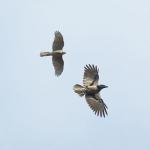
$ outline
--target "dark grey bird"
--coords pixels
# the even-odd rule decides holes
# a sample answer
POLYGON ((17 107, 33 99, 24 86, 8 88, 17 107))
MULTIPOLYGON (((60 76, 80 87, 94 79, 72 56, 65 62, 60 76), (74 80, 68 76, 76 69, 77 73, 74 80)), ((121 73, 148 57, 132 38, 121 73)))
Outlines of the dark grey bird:
POLYGON ((58 31, 55 32, 55 37, 53 42, 52 49, 54 51, 50 52, 42 52, 40 53, 40 57, 48 56, 52 56, 52 62, 55 70, 55 74, 56 76, 60 76, 63 71, 64 67, 64 62, 62 56, 67 53, 63 51, 64 43, 63 37, 61 33, 58 31))
POLYGON ((73 89, 75 93, 76 93, 81 97, 85 95, 85 98, 90 108, 94 111, 97 116, 105 117, 108 113, 107 112, 107 107, 100 95, 100 91, 103 89, 109 87, 105 85, 100 85, 98 84, 99 78, 99 73, 98 75, 99 69, 96 67, 98 66, 90 65, 91 64, 84 66, 84 73, 83 82, 83 86, 82 86, 78 84, 74 85, 73 89))

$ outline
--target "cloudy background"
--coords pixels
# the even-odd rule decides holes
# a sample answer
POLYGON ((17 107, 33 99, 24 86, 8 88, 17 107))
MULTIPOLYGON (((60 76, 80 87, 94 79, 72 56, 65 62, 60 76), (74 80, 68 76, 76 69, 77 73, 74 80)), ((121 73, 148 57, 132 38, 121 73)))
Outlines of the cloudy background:
POLYGON ((116 0, 112 1, 92 0, 62 0, 58 1, 46 0, 7 0, 1 1, 0 8, 0 15, 1 19, 0 28, 0 55, 1 53, 0 66, 1 70, 0 77, 0 150, 85 150, 100 150, 104 149, 109 150, 149 150, 150 146, 150 87, 150 7, 150 2, 147 0, 128 0, 124 1, 116 0), (96 64, 100 70, 100 82, 109 86, 109 88, 102 91, 101 95, 108 107, 108 117, 102 118, 95 116, 86 103, 84 99, 73 93, 72 86, 77 83, 82 83, 83 71, 84 64, 96 64), (54 70, 50 58, 39 58, 39 52, 43 50, 51 50, 55 30, 61 31, 64 37, 65 43, 64 50, 68 53, 64 55, 65 65, 63 74, 58 79, 54 74, 54 70))

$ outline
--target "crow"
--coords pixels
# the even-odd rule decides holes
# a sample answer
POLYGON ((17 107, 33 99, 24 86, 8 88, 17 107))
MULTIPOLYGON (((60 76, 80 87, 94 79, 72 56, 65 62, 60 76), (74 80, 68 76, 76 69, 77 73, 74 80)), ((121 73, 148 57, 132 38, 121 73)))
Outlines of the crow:
POLYGON ((97 66, 91 65, 89 64, 84 67, 84 73, 83 82, 83 86, 82 86, 78 84, 74 85, 73 88, 74 92, 81 96, 81 97, 85 95, 86 102, 87 102, 90 108, 94 111, 97 116, 104 117, 109 114, 107 112, 107 107, 100 95, 100 91, 104 88, 107 88, 108 86, 100 84, 100 85, 98 84, 99 78, 99 74, 98 76, 99 68, 98 70, 97 66))

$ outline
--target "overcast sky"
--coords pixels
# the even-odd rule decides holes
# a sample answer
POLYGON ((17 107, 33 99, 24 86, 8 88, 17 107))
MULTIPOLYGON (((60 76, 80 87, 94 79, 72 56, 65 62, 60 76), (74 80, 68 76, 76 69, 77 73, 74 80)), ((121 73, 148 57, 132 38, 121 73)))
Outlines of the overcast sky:
POLYGON ((149 0, 128 0, 124 1, 116 0, 73 0, 75 1, 67 0, 21 0, 6 0, 1 2, 0 7, 0 15, 1 19, 0 28, 0 55, 1 53, 0 66, 1 70, 0 77, 0 150, 100 150, 150 150, 150 52, 150 4, 149 0), (72 89, 73 85, 77 83, 82 84, 83 70, 85 64, 94 64, 99 67, 100 81, 101 83, 109 86, 109 88, 103 90, 101 94, 108 107, 108 115, 105 119, 95 116, 88 106, 84 98, 80 98, 72 89), (51 62, 51 58, 39 58, 39 52, 45 50, 51 50, 55 30, 59 30, 63 34, 65 43, 64 50, 68 53, 64 55, 65 65, 63 74, 59 77, 55 76, 53 67, 51 62))

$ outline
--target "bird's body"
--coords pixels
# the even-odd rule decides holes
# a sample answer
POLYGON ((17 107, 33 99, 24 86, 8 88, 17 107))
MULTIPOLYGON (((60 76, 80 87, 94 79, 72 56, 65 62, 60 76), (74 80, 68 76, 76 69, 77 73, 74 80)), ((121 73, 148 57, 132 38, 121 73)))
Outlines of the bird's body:
POLYGON ((100 117, 107 115, 107 107, 105 103, 103 101, 100 95, 100 91, 104 88, 108 87, 104 85, 98 85, 99 76, 98 73, 99 70, 98 70, 97 66, 91 65, 86 65, 84 72, 83 85, 83 86, 78 84, 74 85, 74 87, 73 88, 75 93, 79 94, 79 96, 84 96, 85 94, 85 98, 87 102, 90 107, 95 113, 96 114, 102 116, 100 117))
POLYGON ((98 87, 93 85, 89 86, 87 86, 86 89, 86 93, 89 94, 95 94, 99 92, 100 91, 98 87))
POLYGON ((53 51, 51 52, 42 52, 40 53, 40 57, 51 56, 52 56, 52 60, 55 71, 55 75, 58 76, 60 76, 63 71, 64 66, 64 62, 62 56, 67 53, 63 51, 63 49, 64 43, 62 34, 58 31, 56 31, 55 34, 55 39, 54 39, 52 47, 53 51))

